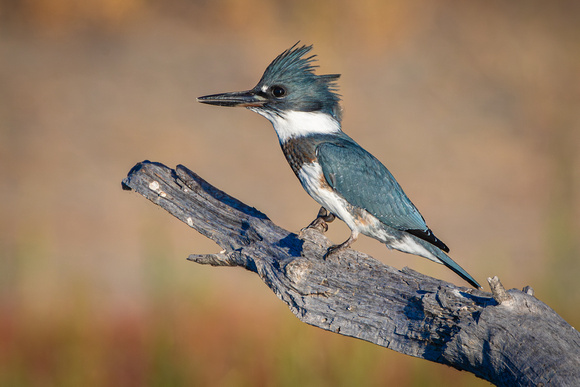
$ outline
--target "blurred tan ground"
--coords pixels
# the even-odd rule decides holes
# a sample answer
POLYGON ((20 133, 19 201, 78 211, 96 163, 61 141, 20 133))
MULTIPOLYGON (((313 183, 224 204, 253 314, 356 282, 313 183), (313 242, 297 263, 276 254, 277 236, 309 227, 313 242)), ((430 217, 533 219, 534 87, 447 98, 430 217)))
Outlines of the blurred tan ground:
MULTIPOLYGON (((452 2, 394 1, 272 2, 218 1, 72 0, 4 1, 0 1, 0 364, 0 386, 203 385, 222 386, 487 385, 471 375, 395 353, 370 344, 332 334, 299 323, 256 276, 241 269, 207 268, 184 261, 189 253, 215 252, 218 247, 137 195, 121 191, 120 181, 135 163, 145 159, 188 166, 215 185, 265 213, 280 225, 295 231, 307 224, 319 208, 302 190, 283 157, 269 122, 245 110, 212 108, 195 103, 195 96, 251 88, 274 56, 298 41, 314 44, 322 73, 341 73, 345 130, 389 167, 435 231, 452 249, 452 256, 480 282, 497 274, 507 288, 533 286, 537 295, 573 325, 579 325, 580 145, 580 7, 573 1, 452 2)), ((426 260, 393 252, 364 237, 355 246, 394 267, 407 267, 463 285, 453 273, 426 260)), ((345 226, 334 222, 330 234, 337 243, 349 235, 345 226)))

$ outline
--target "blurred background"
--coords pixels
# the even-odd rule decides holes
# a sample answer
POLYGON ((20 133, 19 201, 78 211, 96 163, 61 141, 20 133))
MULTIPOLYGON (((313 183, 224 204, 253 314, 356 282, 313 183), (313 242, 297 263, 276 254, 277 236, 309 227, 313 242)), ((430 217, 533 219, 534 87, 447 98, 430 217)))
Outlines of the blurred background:
MULTIPOLYGON (((322 73, 339 73, 344 112, 343 129, 388 166, 438 236, 451 247, 451 256, 483 284, 496 274, 507 288, 534 287, 537 296, 574 326, 580 325, 580 243, 580 2, 571 1, 489 1, 473 2, 401 0, 320 1, 154 0, 0 0, 0 337, 0 386, 358 386, 489 385, 473 375, 301 324, 255 275, 242 269, 205 267, 185 261, 188 254, 218 252, 219 247, 134 193, 122 192, 120 182, 135 163, 147 159, 173 166, 181 162, 224 191, 267 214, 276 223, 295 232, 312 220, 319 207, 303 191, 284 159, 271 125, 260 116, 240 109, 217 108, 196 103, 196 96, 252 88, 273 58, 299 40, 314 47, 322 73)), ((355 247, 396 268, 406 267, 465 286, 450 270, 420 258, 391 252, 374 240, 360 238, 355 247)), ((338 243, 348 236, 348 228, 337 222, 331 224, 330 238, 338 243)))

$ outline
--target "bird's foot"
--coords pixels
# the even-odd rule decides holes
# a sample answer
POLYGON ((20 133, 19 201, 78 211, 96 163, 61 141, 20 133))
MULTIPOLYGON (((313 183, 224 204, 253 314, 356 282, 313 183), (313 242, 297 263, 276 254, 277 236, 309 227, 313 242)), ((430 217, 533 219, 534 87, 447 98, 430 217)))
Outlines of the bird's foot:
POLYGON ((329 247, 323 258, 325 260, 332 255, 336 254, 337 253, 350 247, 350 245, 356 241, 358 237, 358 232, 356 231, 352 231, 350 237, 344 242, 340 244, 329 247))
POLYGON ((322 233, 324 233, 329 230, 328 229, 328 225, 326 221, 322 218, 316 218, 315 220, 311 222, 308 226, 302 229, 301 231, 304 231, 308 229, 314 229, 322 233))
POLYGON ((326 253, 324 254, 323 259, 324 260, 325 260, 331 256, 349 247, 347 246, 343 246, 343 244, 338 244, 340 245, 334 245, 328 248, 326 253))
POLYGON ((319 211, 316 219, 312 221, 309 225, 301 230, 301 232, 311 228, 315 229, 322 233, 326 232, 328 229, 328 223, 332 222, 336 218, 333 214, 328 212, 324 207, 321 207, 319 211))

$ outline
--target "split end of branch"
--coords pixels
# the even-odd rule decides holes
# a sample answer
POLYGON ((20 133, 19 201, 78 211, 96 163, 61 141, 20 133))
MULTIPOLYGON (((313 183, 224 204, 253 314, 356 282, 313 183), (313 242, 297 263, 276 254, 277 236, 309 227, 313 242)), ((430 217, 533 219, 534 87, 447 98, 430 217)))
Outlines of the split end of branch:
POLYGON ((486 278, 490 286, 493 298, 495 299, 498 304, 502 304, 512 300, 512 298, 506 291, 504 287, 497 276, 492 277, 494 278, 486 278))
POLYGON ((213 254, 192 254, 186 259, 196 263, 214 266, 238 266, 239 264, 231 257, 230 253, 228 253, 224 250, 219 253, 213 254))

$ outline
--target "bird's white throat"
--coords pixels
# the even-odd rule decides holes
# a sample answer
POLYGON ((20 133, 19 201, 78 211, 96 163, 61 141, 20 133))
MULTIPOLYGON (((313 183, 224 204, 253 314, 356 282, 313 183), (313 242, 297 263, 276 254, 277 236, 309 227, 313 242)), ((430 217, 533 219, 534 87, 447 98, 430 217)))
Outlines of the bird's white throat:
POLYGON ((336 133, 341 131, 340 124, 337 120, 327 113, 317 112, 284 111, 281 116, 277 115, 264 115, 272 124, 277 134, 280 143, 284 143, 290 139, 293 138, 315 134, 327 134, 336 133))

